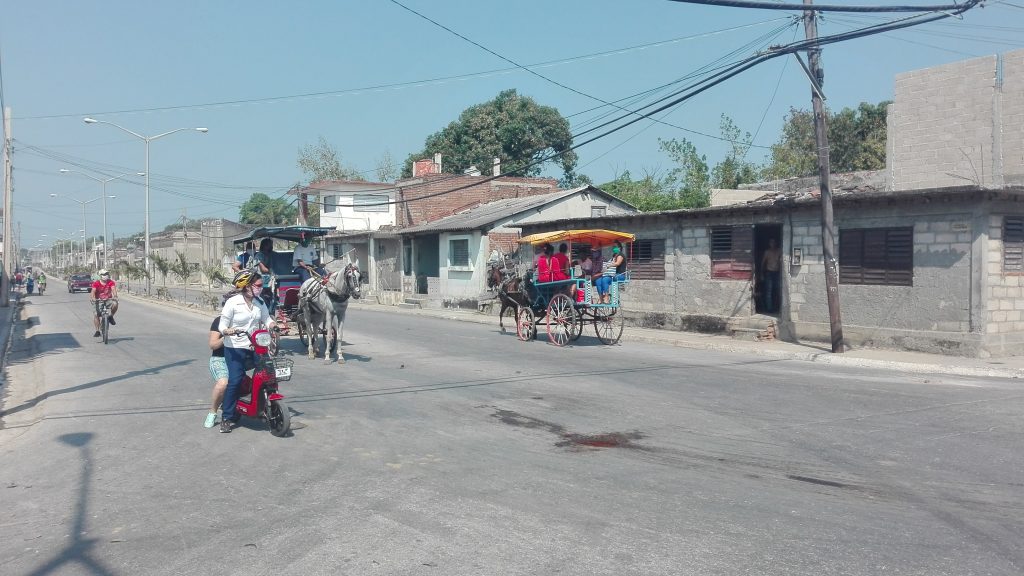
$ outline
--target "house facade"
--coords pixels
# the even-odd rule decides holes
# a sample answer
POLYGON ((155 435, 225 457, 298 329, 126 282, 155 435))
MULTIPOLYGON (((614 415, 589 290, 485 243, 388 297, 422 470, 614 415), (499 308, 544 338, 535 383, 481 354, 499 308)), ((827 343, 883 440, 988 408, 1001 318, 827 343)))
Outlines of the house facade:
POLYGON ((512 254, 519 249, 518 241, 523 226, 531 222, 586 215, 618 215, 636 213, 634 207, 592 186, 585 186, 574 189, 489 202, 450 216, 419 225, 399 229, 405 258, 402 272, 403 290, 407 293, 423 295, 455 305, 469 302, 473 306, 486 286, 487 261, 497 254, 512 254))
MULTIPOLYGON (((1024 354, 1024 187, 991 190, 972 186, 900 192, 836 192, 834 200, 842 326, 847 345, 877 346, 981 357, 1024 354)), ((772 196, 749 204, 692 210, 523 224, 523 234, 563 228, 609 228, 637 234, 630 261, 632 281, 622 295, 622 308, 636 324, 650 327, 717 332, 739 327, 770 324, 780 338, 790 341, 829 341, 830 332, 821 237, 819 201, 815 196, 772 196), (783 263, 778 313, 764 314, 762 255, 772 238, 782 247, 783 263)))

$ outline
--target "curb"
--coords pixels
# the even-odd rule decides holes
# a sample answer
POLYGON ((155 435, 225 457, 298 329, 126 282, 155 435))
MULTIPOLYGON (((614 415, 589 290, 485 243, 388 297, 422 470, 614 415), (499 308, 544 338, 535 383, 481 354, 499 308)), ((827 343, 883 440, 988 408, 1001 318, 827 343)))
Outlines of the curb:
MULTIPOLYGON (((945 374, 959 376, 1016 379, 1024 378, 1024 369, 975 367, 873 359, 838 355, 827 352, 805 352, 765 349, 754 346, 747 346, 711 341, 692 341, 659 336, 648 333, 631 333, 627 328, 622 337, 624 341, 664 345, 692 349, 734 353, 751 354, 766 358, 792 360, 852 367, 881 369, 920 374, 945 374)), ((396 314, 402 314, 497 326, 498 322, 497 316, 485 316, 466 311, 450 311, 443 309, 406 309, 374 303, 352 302, 352 308, 396 314)), ((160 306, 166 306, 201 315, 208 315, 214 311, 186 306, 179 303, 128 294, 134 300, 160 306)))

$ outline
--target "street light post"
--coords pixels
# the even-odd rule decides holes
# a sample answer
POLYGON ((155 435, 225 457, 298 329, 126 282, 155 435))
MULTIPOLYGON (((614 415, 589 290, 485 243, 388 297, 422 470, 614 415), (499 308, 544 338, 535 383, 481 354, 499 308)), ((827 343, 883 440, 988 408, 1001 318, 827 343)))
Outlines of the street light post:
POLYGON ((145 145, 145 264, 147 273, 146 278, 146 291, 149 295, 151 291, 150 271, 150 211, 149 207, 150 201, 150 188, 149 145, 151 141, 182 131, 193 130, 203 133, 209 132, 206 127, 186 128, 180 128, 152 136, 145 136, 111 122, 87 117, 83 119, 85 123, 90 124, 98 123, 110 125, 136 137, 144 141, 145 145))
MULTIPOLYGON (((102 268, 106 268, 108 264, 108 256, 107 247, 110 240, 107 225, 107 217, 106 200, 108 197, 105 192, 106 184, 123 177, 129 175, 129 173, 120 174, 120 175, 105 179, 96 177, 83 172, 61 168, 60 173, 74 173, 84 176, 100 183, 102 191, 103 229, 104 246, 103 251, 103 264, 102 268)), ((138 176, 143 176, 143 173, 139 172, 134 174, 138 176)), ((109 196, 109 198, 116 198, 116 196, 109 196)))
MULTIPOLYGON (((83 237, 83 265, 85 265, 87 261, 87 249, 86 247, 87 239, 86 212, 85 208, 87 204, 103 199, 100 197, 94 198, 86 201, 82 201, 74 198, 64 197, 81 204, 83 213, 83 227, 82 231, 83 237)), ((50 196, 56 198, 60 196, 55 193, 51 193, 50 196)))

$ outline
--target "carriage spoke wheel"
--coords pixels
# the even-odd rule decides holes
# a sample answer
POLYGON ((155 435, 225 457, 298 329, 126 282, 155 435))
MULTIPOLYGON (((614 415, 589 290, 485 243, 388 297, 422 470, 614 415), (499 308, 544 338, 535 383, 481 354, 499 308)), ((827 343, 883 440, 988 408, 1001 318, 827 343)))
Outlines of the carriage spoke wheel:
POLYGON ((572 333, 570 335, 570 340, 574 342, 581 336, 583 329, 584 321, 584 317, 582 312, 576 309, 576 321, 573 325, 572 333))
POLYGON ((535 317, 531 308, 527 306, 524 306, 519 309, 517 316, 517 335, 520 340, 525 341, 532 341, 536 336, 536 324, 535 317))
POLYGON ((558 346, 564 346, 569 342, 574 331, 577 320, 572 300, 564 294, 556 294, 550 301, 547 308, 547 328, 549 339, 552 343, 558 346))
POLYGON ((613 345, 617 343, 621 337, 624 326, 624 315, 620 313, 614 308, 595 308, 593 312, 594 314, 594 323, 596 334, 602 343, 609 345, 613 345))

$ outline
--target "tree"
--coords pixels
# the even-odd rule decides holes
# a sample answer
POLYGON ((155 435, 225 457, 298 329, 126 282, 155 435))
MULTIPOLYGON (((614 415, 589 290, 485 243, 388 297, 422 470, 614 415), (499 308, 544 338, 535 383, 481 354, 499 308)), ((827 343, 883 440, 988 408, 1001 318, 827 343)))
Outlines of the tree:
POLYGON ((389 150, 386 149, 377 161, 375 171, 378 182, 393 182, 400 175, 394 159, 389 150))
POLYGON ((749 150, 752 137, 749 132, 742 135, 731 119, 723 114, 720 120, 720 132, 723 139, 731 143, 731 147, 725 158, 713 167, 711 180, 713 188, 730 189, 737 189, 741 184, 758 182, 759 176, 759 171, 756 165, 746 160, 746 155, 749 150))
POLYGON ((706 156, 698 154, 695 146, 685 139, 679 140, 672 139, 667 141, 659 140, 659 147, 664 152, 676 163, 676 167, 671 170, 667 176, 664 183, 667 192, 674 197, 674 208, 690 208, 703 207, 709 205, 710 195, 710 182, 706 156))
POLYGON ((159 254, 154 253, 150 255, 150 260, 153 266, 158 270, 159 270, 162 276, 164 290, 166 290, 166 281, 168 273, 172 270, 172 266, 170 261, 159 254))
MULTIPOLYGON (((856 110, 845 108, 835 115, 827 111, 830 169, 834 173, 862 170, 877 170, 885 168, 886 124, 886 110, 890 102, 884 101, 876 105, 861 103, 856 110)), ((785 119, 780 140, 771 147, 771 159, 762 176, 769 179, 779 179, 811 175, 817 172, 817 159, 813 115, 810 111, 791 108, 785 119)))
POLYGON ((309 182, 332 180, 364 180, 356 168, 343 165, 340 156, 335 148, 321 135, 316 145, 307 144, 299 148, 297 164, 307 178, 309 182))
POLYGON ((535 177, 541 173, 542 165, 527 166, 551 154, 562 153, 551 160, 562 168, 564 180, 571 181, 575 178, 574 171, 578 156, 570 149, 573 138, 568 121, 553 107, 539 105, 531 98, 520 95, 513 89, 503 91, 493 100, 469 107, 460 114, 459 118, 440 131, 427 137, 422 150, 409 156, 403 167, 402 176, 412 176, 412 165, 415 160, 432 156, 437 153, 442 153, 444 165, 452 172, 461 172, 473 166, 486 173, 492 165, 494 157, 500 158, 503 172, 535 177))
POLYGON ((254 226, 285 225, 295 221, 298 209, 282 198, 272 199, 264 193, 254 193, 240 208, 240 223, 254 226))
POLYGON ((187 303, 187 290, 188 280, 192 273, 193 269, 191 265, 188 261, 186 255, 180 251, 176 251, 176 258, 173 262, 169 262, 169 269, 182 283, 184 287, 184 291, 183 302, 187 303))
POLYGON ((643 212, 670 209, 675 207, 674 196, 666 190, 664 180, 655 173, 648 172, 640 180, 633 180, 630 172, 626 170, 611 181, 598 186, 604 191, 616 197, 633 205, 643 212))

